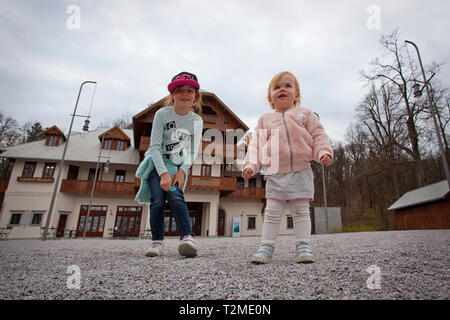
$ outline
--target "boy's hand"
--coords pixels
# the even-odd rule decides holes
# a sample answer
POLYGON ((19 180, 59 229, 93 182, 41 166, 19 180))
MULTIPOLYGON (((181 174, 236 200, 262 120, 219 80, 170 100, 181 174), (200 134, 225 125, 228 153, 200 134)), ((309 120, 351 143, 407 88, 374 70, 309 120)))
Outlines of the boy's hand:
POLYGON ((246 180, 250 179, 253 175, 253 173, 252 169, 248 168, 246 168, 243 172, 243 174, 242 175, 245 180, 246 180))
POLYGON ((323 165, 327 166, 331 165, 332 161, 332 159, 330 155, 327 154, 323 155, 320 159, 320 163, 325 164, 323 165))
POLYGON ((170 176, 168 172, 164 172, 160 177, 160 186, 163 190, 167 192, 170 190, 171 184, 172 181, 170 176))

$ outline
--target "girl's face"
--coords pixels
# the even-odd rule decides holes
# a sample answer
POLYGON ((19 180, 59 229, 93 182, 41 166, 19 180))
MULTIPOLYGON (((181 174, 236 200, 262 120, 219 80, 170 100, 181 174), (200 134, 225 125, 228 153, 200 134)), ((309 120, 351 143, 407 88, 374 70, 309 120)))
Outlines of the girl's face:
POLYGON ((287 74, 281 77, 274 85, 271 89, 271 94, 269 102, 273 104, 275 110, 279 112, 283 112, 288 110, 295 105, 295 100, 299 99, 300 95, 297 91, 295 85, 295 80, 291 75, 287 74))
POLYGON ((176 87, 172 93, 172 95, 174 103, 174 107, 177 108, 189 110, 194 103, 196 98, 196 91, 194 87, 189 85, 184 85, 182 86, 176 87))

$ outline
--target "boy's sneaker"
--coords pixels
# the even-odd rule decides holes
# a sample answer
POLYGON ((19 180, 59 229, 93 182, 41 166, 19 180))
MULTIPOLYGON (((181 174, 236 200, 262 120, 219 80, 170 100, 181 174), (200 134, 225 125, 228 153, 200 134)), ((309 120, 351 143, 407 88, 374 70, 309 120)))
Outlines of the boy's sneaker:
POLYGON ((190 258, 196 257, 197 255, 197 251, 193 237, 190 235, 186 235, 188 236, 183 237, 178 247, 178 251, 180 255, 190 258))
POLYGON ((149 257, 162 256, 164 247, 163 241, 155 240, 157 241, 153 241, 150 247, 146 250, 145 255, 145 256, 149 257))
POLYGON ((261 264, 266 264, 271 262, 273 254, 274 248, 273 246, 269 245, 260 245, 260 246, 257 251, 252 257, 251 261, 252 263, 261 264))
POLYGON ((308 243, 304 242, 300 242, 296 247, 296 251, 297 257, 296 262, 299 263, 311 263, 316 262, 312 253, 312 249, 308 243))

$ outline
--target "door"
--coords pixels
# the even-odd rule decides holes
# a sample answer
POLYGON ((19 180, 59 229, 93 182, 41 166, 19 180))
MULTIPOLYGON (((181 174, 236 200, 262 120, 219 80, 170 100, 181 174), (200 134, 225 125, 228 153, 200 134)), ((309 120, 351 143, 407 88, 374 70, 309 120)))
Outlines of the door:
POLYGON ((142 212, 142 207, 126 206, 119 206, 117 210, 116 220, 115 225, 113 236, 116 237, 138 237, 140 232, 140 227, 142 212))
POLYGON ((218 228, 217 232, 218 236, 224 236, 225 226, 225 214, 224 210, 220 209, 219 208, 218 219, 218 228))
POLYGON ((59 237, 63 237, 65 232, 65 228, 67 219, 67 215, 65 214, 60 214, 59 223, 58 222, 57 232, 56 236, 59 237))
MULTIPOLYGON (((190 219, 191 220, 192 230, 195 236, 201 236, 202 208, 202 203, 187 203, 188 210, 190 219)), ((167 236, 180 236, 176 226, 176 222, 170 207, 166 202, 164 222, 164 234, 167 236)))
POLYGON ((87 222, 86 219, 89 205, 82 205, 80 209, 80 214, 77 228, 76 237, 82 237, 84 233, 85 228, 87 229, 86 233, 86 237, 103 237, 104 228, 106 217, 107 210, 107 206, 103 206, 99 205, 91 206, 89 217, 87 222))

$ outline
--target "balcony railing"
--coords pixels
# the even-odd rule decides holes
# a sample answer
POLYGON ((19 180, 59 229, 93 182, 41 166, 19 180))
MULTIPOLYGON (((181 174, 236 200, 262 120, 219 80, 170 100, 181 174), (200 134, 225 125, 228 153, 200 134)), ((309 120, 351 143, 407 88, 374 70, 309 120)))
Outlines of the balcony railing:
POLYGON ((186 185, 186 188, 193 189, 213 190, 226 191, 234 191, 236 188, 236 178, 222 177, 195 176, 190 176, 186 185))
POLYGON ((234 191, 226 196, 228 198, 251 199, 264 199, 265 197, 265 188, 239 188, 234 191))
POLYGON ((18 176, 17 179, 17 181, 22 182, 30 182, 47 183, 52 183, 54 182, 54 178, 34 177, 28 177, 18 176))
MULTIPOLYGON (((134 183, 130 182, 123 182, 101 181, 97 181, 95 187, 95 193, 100 194, 112 194, 131 195, 135 195, 134 183)), ((62 182, 60 191, 68 193, 90 193, 92 189, 93 181, 89 180, 63 180, 62 182)))

